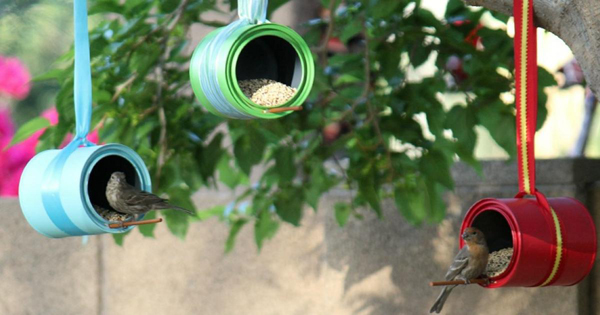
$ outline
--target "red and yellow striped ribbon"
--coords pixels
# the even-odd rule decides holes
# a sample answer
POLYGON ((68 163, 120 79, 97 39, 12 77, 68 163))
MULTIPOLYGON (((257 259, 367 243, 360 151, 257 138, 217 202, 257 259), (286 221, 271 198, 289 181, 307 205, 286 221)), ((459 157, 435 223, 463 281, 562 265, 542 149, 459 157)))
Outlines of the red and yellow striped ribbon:
POLYGON ((533 9, 531 0, 514 0, 514 7, 515 26, 514 51, 515 56, 516 88, 517 128, 517 141, 519 168, 519 191, 532 195, 535 191, 535 175, 534 140, 537 117, 537 46, 536 30, 533 21, 533 9))
POLYGON ((539 286, 545 286, 551 284, 559 270, 563 249, 563 240, 560 221, 555 211, 549 205, 542 194, 535 188, 535 163, 534 142, 537 120, 537 43, 536 28, 533 22, 534 14, 532 0, 514 0, 513 12, 515 20, 515 30, 514 47, 516 80, 517 136, 519 187, 520 193, 516 196, 535 195, 542 206, 548 210, 554 224, 555 235, 554 264, 548 276, 539 286))

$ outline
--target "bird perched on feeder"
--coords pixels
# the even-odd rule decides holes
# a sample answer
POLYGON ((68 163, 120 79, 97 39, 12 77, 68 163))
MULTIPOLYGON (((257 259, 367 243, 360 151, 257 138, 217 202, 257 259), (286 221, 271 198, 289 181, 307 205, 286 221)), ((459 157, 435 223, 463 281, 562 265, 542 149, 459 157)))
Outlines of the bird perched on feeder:
MULTIPOLYGON (((465 242, 465 246, 459 251, 445 276, 445 280, 464 280, 467 284, 471 280, 477 278, 485 272, 488 260, 489 252, 484 235, 479 229, 472 227, 468 227, 461 236, 465 242)), ((430 310, 430 313, 440 313, 445 302, 450 293, 458 285, 445 286, 430 310)))
POLYGON ((122 213, 135 215, 144 214, 152 210, 156 210, 171 209, 185 212, 191 215, 193 211, 169 204, 167 199, 161 198, 151 193, 143 191, 135 187, 130 185, 126 182, 126 178, 124 172, 114 172, 111 176, 106 188, 106 195, 109 205, 116 211, 122 213))

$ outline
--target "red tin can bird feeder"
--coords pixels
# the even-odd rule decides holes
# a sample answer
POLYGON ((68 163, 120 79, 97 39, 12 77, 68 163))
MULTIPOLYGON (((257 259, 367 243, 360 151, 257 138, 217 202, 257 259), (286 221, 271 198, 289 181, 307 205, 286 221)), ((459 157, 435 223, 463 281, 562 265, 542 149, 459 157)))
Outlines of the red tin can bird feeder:
MULTIPOLYGON (((572 198, 547 198, 535 188, 535 165, 534 144, 537 110, 537 93, 536 30, 533 24, 533 0, 514 0, 515 31, 515 65, 517 118, 516 116, 519 180, 519 192, 514 199, 483 199, 473 205, 466 214, 461 227, 460 234, 469 226, 478 227, 485 235, 490 252, 512 247, 513 253, 510 263, 502 273, 490 279, 490 283, 485 287, 492 288, 511 286, 522 286, 526 287, 559 285, 564 286, 573 285, 584 279, 589 273, 595 260, 597 246, 596 231, 593 219, 584 205, 572 198), (524 198, 529 195, 536 198, 524 198)), ((462 238, 459 247, 465 246, 462 238)))
MULTIPOLYGON (((554 211, 560 225, 560 234, 557 236, 555 221, 552 214, 538 200, 525 198, 497 199, 483 199, 471 207, 462 223, 461 232, 469 226, 477 227, 484 232, 490 252, 509 247, 513 247, 513 256, 506 270, 498 276, 491 279, 490 288, 509 286, 572 285, 578 283, 591 271, 596 255, 596 233, 593 221, 585 206, 575 199, 561 197, 548 199, 548 204, 554 211)), ((461 238, 460 247, 464 245, 461 238)))

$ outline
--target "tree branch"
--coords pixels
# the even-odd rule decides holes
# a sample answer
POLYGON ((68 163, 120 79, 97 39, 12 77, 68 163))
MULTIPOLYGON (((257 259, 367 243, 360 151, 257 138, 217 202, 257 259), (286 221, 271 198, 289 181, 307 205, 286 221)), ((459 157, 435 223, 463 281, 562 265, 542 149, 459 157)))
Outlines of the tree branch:
MULTIPOLYGON (((598 96, 600 91, 600 1, 596 0, 533 0, 536 21, 536 25, 553 33, 562 39, 570 48, 581 66, 590 87, 598 96)), ((465 4, 483 7, 506 14, 512 15, 512 6, 513 0, 464 0, 465 4)))

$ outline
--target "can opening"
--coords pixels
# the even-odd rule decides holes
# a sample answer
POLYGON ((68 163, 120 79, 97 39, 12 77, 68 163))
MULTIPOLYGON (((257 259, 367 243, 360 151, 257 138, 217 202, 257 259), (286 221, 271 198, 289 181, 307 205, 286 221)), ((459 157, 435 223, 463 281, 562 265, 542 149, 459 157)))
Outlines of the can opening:
POLYGON ((90 173, 87 190, 91 204, 106 209, 114 210, 109 204, 105 194, 106 190, 106 186, 113 172, 119 171, 125 173, 127 183, 136 187, 141 188, 141 182, 133 164, 123 157, 116 155, 108 155, 101 158, 93 167, 90 173))
POLYGON ((471 225, 479 229, 484 233, 489 250, 491 252, 497 251, 506 248, 513 247, 512 231, 507 221, 501 213, 491 210, 485 210, 475 217, 471 225))
POLYGON ((270 79, 284 84, 293 88, 298 88, 301 82, 302 76, 302 68, 299 56, 297 52, 289 42, 279 37, 270 35, 257 37, 246 44, 242 49, 239 55, 236 65, 236 75, 238 81, 257 79, 270 79))

